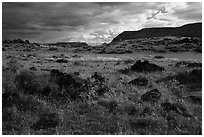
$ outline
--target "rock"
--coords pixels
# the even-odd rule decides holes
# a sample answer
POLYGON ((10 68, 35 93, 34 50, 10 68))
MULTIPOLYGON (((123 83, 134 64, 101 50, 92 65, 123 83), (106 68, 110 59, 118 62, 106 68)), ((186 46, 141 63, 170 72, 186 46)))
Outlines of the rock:
POLYGON ((80 73, 78 72, 74 72, 74 75, 79 76, 80 76, 80 73))
POLYGON ((64 59, 57 59, 56 62, 59 63, 68 63, 68 60, 64 59))
POLYGON ((195 63, 190 63, 186 66, 191 68, 196 67, 201 67, 202 69, 202 63, 201 63, 193 62, 195 63))
POLYGON ((181 67, 182 65, 182 67, 186 66, 190 68, 198 67, 202 67, 202 63, 196 62, 184 61, 180 61, 176 63, 175 66, 176 67, 181 67))
POLYGON ((163 56, 159 55, 155 55, 154 58, 156 59, 160 59, 165 58, 163 56))
POLYGON ((57 70, 52 70, 50 73, 50 80, 55 82, 59 87, 59 89, 61 96, 65 96, 67 95, 71 97, 69 98, 76 99, 79 97, 79 96, 81 92, 84 92, 88 90, 89 86, 89 81, 85 79, 82 79, 75 75, 76 76, 67 73, 63 73, 57 70))
POLYGON ((156 89, 154 89, 142 95, 141 98, 142 101, 151 102, 158 102, 156 101, 160 100, 162 94, 156 89))
POLYGON ((147 86, 148 84, 148 79, 147 79, 143 77, 139 77, 139 78, 134 79, 127 83, 130 84, 140 86, 147 86))
POLYGON ((161 103, 161 107, 162 107, 164 111, 168 112, 173 111, 186 117, 191 117, 191 115, 187 112, 186 108, 183 108, 185 107, 179 104, 177 104, 166 102, 165 103, 161 103))
POLYGON ((140 61, 142 60, 137 60, 135 64, 132 66, 131 65, 131 69, 132 71, 141 72, 152 72, 159 71, 163 71, 166 70, 162 67, 155 65, 157 64, 148 63, 150 62, 146 60, 142 62, 140 61))
POLYGON ((202 105, 202 97, 198 96, 188 96, 187 99, 188 101, 193 103, 196 104, 202 105))
POLYGON ((33 67, 35 66, 28 68, 32 71, 37 71, 38 70, 37 67, 33 67))
POLYGON ((47 50, 54 51, 59 49, 55 47, 51 47, 47 50))
POLYGON ((51 113, 49 114, 45 114, 41 115, 39 119, 36 123, 31 126, 31 128, 35 130, 39 130, 44 129, 44 130, 52 128, 56 128, 60 123, 60 119, 58 114, 56 113, 51 113))
POLYGON ((59 57, 60 58, 65 58, 65 55, 64 54, 60 54, 59 57))

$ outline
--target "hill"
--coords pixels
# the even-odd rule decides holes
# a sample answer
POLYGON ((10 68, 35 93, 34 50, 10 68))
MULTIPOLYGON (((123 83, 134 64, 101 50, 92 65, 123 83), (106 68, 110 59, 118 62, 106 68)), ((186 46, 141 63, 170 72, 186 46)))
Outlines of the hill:
POLYGON ((187 24, 180 27, 168 27, 150 28, 145 28, 138 31, 125 31, 123 32, 113 39, 111 43, 120 41, 133 39, 144 38, 161 37, 169 36, 186 37, 191 37, 202 38, 202 22, 198 22, 200 23, 187 24))

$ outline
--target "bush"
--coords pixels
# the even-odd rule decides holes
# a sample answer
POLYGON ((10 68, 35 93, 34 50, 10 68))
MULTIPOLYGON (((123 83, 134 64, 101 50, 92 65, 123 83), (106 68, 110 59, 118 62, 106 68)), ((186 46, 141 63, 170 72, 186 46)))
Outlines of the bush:
POLYGON ((186 85, 187 87, 194 88, 202 88, 202 70, 200 69, 201 70, 197 69, 194 69, 193 71, 185 73, 178 73, 178 74, 174 76, 176 80, 177 80, 182 84, 186 85))
POLYGON ((79 66, 83 64, 79 61, 75 61, 74 60, 73 65, 79 66))
POLYGON ((177 80, 179 83, 184 85, 191 89, 201 89, 202 87, 202 69, 195 69, 189 72, 182 72, 181 74, 181 72, 177 74, 172 76, 168 76, 159 80, 155 81, 158 82, 164 81, 164 82, 173 80, 177 80))
POLYGON ((18 75, 16 75, 14 83, 15 83, 17 88, 18 88, 18 90, 22 91, 26 94, 32 94, 36 93, 37 89, 38 86, 36 84, 34 80, 34 74, 33 74, 26 70, 21 71, 18 75))
POLYGON ((22 64, 20 64, 17 60, 13 59, 11 59, 7 64, 8 67, 12 72, 16 73, 21 69, 23 68, 22 64))

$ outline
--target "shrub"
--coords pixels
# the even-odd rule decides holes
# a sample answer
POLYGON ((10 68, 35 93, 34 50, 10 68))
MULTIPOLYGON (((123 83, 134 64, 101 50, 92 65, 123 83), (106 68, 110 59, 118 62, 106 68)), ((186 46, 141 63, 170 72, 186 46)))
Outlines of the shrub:
POLYGON ((22 70, 18 75, 16 75, 15 79, 14 83, 15 81, 16 86, 18 89, 18 90, 22 91, 26 94, 32 94, 36 93, 37 89, 38 86, 36 84, 34 80, 34 74, 33 74, 30 72, 26 70, 22 70))
POLYGON ((200 69, 194 69, 193 71, 185 73, 178 73, 178 74, 174 76, 176 80, 177 80, 182 84, 186 85, 187 87, 194 88, 202 88, 202 70, 200 69))
POLYGON ((17 60, 13 59, 11 59, 7 64, 8 68, 13 72, 15 73, 19 71, 19 70, 23 68, 22 64, 20 64, 17 60))
POLYGON ((83 64, 79 61, 75 61, 74 60, 73 65, 78 66, 82 65, 83 64))
POLYGON ((195 69, 189 72, 183 72, 177 73, 177 74, 172 76, 168 76, 159 80, 155 81, 158 82, 165 81, 163 82, 174 80, 174 79, 178 81, 179 83, 184 85, 191 89, 201 89, 202 87, 202 70, 200 69, 195 69))

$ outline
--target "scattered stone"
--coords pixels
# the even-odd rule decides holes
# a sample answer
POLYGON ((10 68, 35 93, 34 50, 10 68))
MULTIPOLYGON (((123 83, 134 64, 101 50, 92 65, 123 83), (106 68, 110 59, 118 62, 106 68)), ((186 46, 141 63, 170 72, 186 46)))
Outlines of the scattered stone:
POLYGON ((148 84, 148 79, 147 79, 143 77, 139 77, 139 78, 134 79, 127 83, 130 84, 140 86, 147 86, 148 84))
POLYGON ((161 93, 156 89, 154 89, 142 95, 141 98, 142 101, 151 102, 158 102, 156 101, 160 100, 161 96, 161 93))
POLYGON ((142 62, 140 61, 142 60, 137 60, 135 64, 132 66, 131 65, 131 69, 132 71, 143 72, 152 72, 159 71, 163 71, 166 70, 162 67, 155 65, 157 64, 148 63, 150 62, 146 60, 142 62))
POLYGON ((49 114, 45 114, 41 115, 39 119, 36 123, 31 126, 31 128, 35 130, 39 130, 43 129, 44 130, 52 128, 56 128, 60 123, 60 119, 58 114, 56 113, 51 113, 49 114))

